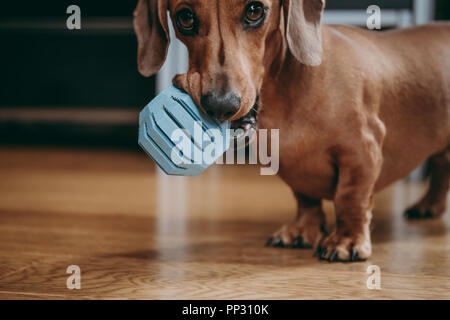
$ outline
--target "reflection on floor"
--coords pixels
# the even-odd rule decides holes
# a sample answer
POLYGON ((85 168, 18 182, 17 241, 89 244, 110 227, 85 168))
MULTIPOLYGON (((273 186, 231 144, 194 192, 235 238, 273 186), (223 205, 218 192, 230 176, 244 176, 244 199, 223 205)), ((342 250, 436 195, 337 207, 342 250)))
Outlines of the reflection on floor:
POLYGON ((272 232, 294 217, 295 202, 288 187, 277 177, 262 177, 256 167, 214 167, 198 178, 170 178, 156 172, 150 160, 142 154, 95 151, 32 150, 2 148, 0 152, 0 298, 62 298, 231 299, 301 299, 334 298, 338 299, 409 298, 450 298, 450 214, 438 220, 408 222, 402 218, 402 210, 420 197, 424 186, 400 183, 377 195, 373 236, 374 254, 370 261, 354 264, 331 264, 314 259, 312 250, 297 250, 265 248, 264 243, 272 232), (366 283, 368 278, 367 269, 371 264, 381 267, 381 290, 368 290, 366 283), (81 290, 67 290, 68 265, 78 265, 81 270, 81 290))

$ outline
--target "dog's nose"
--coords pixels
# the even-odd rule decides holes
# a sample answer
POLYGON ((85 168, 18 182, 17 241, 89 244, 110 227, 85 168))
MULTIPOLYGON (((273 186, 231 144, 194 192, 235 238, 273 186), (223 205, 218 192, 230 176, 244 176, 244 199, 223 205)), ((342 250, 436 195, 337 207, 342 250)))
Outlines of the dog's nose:
POLYGON ((230 118, 238 112, 240 108, 241 103, 241 99, 235 95, 231 93, 221 94, 222 95, 214 94, 209 94, 203 95, 201 99, 201 103, 203 107, 209 115, 217 119, 221 120, 225 120, 230 118))

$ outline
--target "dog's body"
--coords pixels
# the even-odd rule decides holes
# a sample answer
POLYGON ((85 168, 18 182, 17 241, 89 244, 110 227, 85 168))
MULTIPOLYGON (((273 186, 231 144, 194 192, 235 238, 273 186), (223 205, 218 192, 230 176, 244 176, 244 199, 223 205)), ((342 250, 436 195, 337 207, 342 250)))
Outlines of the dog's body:
MULTIPOLYGON (((281 128, 280 155, 280 175, 300 197, 299 206, 306 206, 296 220, 276 233, 272 242, 276 245, 291 245, 299 235, 304 243, 317 245, 320 238, 319 224, 323 222, 323 215, 318 207, 320 203, 307 204, 313 199, 325 199, 334 200, 338 197, 351 197, 349 206, 354 207, 353 202, 366 202, 366 208, 371 208, 371 195, 408 174, 425 160, 433 155, 434 187, 426 201, 408 212, 412 215, 426 215, 439 216, 444 212, 449 179, 450 107, 450 24, 441 24, 385 33, 378 33, 341 26, 323 26, 324 56, 320 67, 309 67, 298 64, 295 59, 287 57, 284 67, 278 77, 264 82, 261 99, 263 108, 259 115, 260 127, 281 128), (339 185, 342 174, 346 174, 346 180, 354 182, 346 186, 339 185), (308 218, 307 211, 312 211, 313 218, 308 218)), ((324 258, 329 258, 343 238, 335 237, 322 244, 324 258)), ((353 216, 350 212, 338 212, 338 218, 346 225, 358 225, 351 220, 362 218, 353 216)), ((367 258, 370 252, 367 235, 360 241, 359 258, 367 258)), ((344 248, 337 248, 342 250, 340 259, 348 258, 348 254, 344 248)), ((369 213, 365 221, 367 234, 369 213)))
MULTIPOLYGON (((173 83, 189 93, 197 103, 208 111, 214 105, 221 105, 215 114, 234 120, 245 117, 253 108, 259 94, 259 128, 280 128, 280 175, 292 188, 298 201, 298 213, 295 221, 285 226, 269 241, 269 245, 297 247, 318 246, 319 257, 333 261, 353 261, 369 258, 371 251, 369 227, 374 193, 409 173, 423 161, 431 157, 431 189, 420 203, 408 211, 410 217, 438 216, 444 213, 450 173, 450 24, 439 24, 385 33, 380 33, 343 26, 319 26, 324 4, 322 0, 268 0, 257 2, 230 0, 230 2, 191 0, 188 9, 195 13, 198 25, 196 36, 176 33, 188 46, 190 54, 189 74, 177 76, 173 83), (337 216, 337 229, 321 241, 324 217, 321 205, 322 199, 334 200, 337 216), (266 19, 250 31, 240 25, 243 5, 250 20, 261 13, 256 5, 265 5, 266 19), (230 109, 236 111, 231 117, 230 109)), ((165 11, 169 9, 174 20, 180 19, 176 13, 186 9, 187 3, 178 0, 158 1, 141 0, 135 14, 135 24, 140 46, 140 71, 148 76, 158 70, 163 61, 168 39, 165 11), (149 53, 147 41, 157 43, 155 51, 149 53), (160 27, 154 20, 159 15, 160 27), (145 9, 153 18, 145 17, 145 9)), ((183 17, 177 27, 188 25, 190 20, 183 17)))
MULTIPOLYGON (((324 55, 322 64, 317 67, 308 67, 300 64, 292 57, 287 57, 283 68, 276 78, 264 81, 261 97, 262 108, 258 120, 261 128, 279 128, 283 138, 280 142, 281 166, 280 176, 296 191, 317 199, 334 199, 338 177, 338 157, 346 150, 354 155, 367 152, 374 148, 373 153, 382 151, 382 169, 375 186, 375 192, 408 174, 430 156, 445 150, 450 141, 450 24, 437 24, 393 32, 379 33, 343 26, 323 26, 324 55)), ((370 161, 365 159, 361 165, 370 166, 370 161)))

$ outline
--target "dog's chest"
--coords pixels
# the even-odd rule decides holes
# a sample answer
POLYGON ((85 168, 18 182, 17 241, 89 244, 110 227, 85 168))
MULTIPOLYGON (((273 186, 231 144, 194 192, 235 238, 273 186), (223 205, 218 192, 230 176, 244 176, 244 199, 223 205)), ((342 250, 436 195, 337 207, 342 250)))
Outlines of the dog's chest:
POLYGON ((268 132, 268 145, 270 149, 277 148, 279 152, 279 162, 280 166, 279 173, 280 177, 297 192, 301 192, 313 197, 324 198, 332 198, 334 192, 336 177, 337 173, 334 166, 333 159, 328 151, 328 143, 325 136, 314 127, 302 124, 299 120, 294 117, 282 117, 274 112, 263 112, 259 120, 260 129, 266 129, 268 132), (278 130, 278 141, 272 139, 276 137, 273 130, 278 130))

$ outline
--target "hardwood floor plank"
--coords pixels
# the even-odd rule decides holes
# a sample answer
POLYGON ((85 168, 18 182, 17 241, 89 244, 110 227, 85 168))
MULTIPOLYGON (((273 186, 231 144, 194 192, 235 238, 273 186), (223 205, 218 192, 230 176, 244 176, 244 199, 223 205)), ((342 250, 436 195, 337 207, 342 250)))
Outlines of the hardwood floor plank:
MULTIPOLYGON (((197 178, 168 178, 158 173, 147 157, 133 153, 62 150, 18 149, 1 148, 0 153, 0 299, 291 299, 450 299, 450 216, 448 212, 442 219, 408 222, 401 216, 404 208, 419 198, 424 190, 424 185, 400 182, 377 196, 373 232, 373 256, 369 261, 353 264, 330 264, 316 259, 311 250, 293 250, 264 247, 265 239, 274 231, 294 217, 295 201, 289 189, 278 177, 259 177, 258 168, 248 166, 214 167, 197 178), (367 285, 367 267, 377 264, 381 269, 381 290, 368 290, 367 285), (67 290, 68 265, 78 265, 81 269, 81 290, 67 290)), ((333 212, 328 203, 328 221, 333 221, 333 212)))

